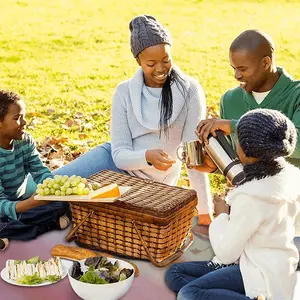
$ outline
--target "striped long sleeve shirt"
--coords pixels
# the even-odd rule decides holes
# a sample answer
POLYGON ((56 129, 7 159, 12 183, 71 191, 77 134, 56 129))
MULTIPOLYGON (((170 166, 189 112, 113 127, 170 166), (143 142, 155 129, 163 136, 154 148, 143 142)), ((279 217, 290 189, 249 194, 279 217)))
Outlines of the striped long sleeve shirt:
POLYGON ((34 140, 32 136, 26 133, 22 140, 14 140, 12 149, 9 150, 0 148, 0 214, 4 214, 13 219, 17 219, 17 215, 15 207, 18 201, 24 200, 22 197, 26 190, 27 177, 30 173, 37 184, 42 182, 46 177, 52 177, 51 171, 45 166, 41 160, 38 152, 36 148, 34 140))

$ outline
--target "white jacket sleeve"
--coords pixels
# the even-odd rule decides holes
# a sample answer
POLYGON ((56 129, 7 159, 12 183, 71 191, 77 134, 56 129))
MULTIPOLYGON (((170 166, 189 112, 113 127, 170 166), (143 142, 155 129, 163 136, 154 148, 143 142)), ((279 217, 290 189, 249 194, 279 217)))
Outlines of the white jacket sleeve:
POLYGON ((133 150, 132 141, 132 136, 131 131, 129 127, 126 107, 119 95, 118 89, 116 89, 113 99, 111 113, 111 134, 112 156, 115 163, 118 168, 124 170, 138 170, 150 168, 152 167, 148 165, 145 155, 147 149, 143 150, 135 151, 133 150))
POLYGON ((300 237, 300 197, 299 195, 297 202, 298 213, 296 217, 295 228, 295 235, 296 237, 300 237))
MULTIPOLYGON (((184 126, 182 138, 184 142, 194 140, 199 140, 195 133, 196 128, 201 120, 206 118, 206 100, 204 92, 200 84, 196 81, 192 81, 189 96, 189 101, 187 101, 187 118, 184 126)), ((208 174, 197 171, 191 169, 187 169, 187 173, 190 180, 191 186, 197 193, 198 200, 197 209, 199 214, 205 214, 212 213, 212 199, 210 189, 208 174)))
POLYGON ((230 264, 236 262, 240 257, 244 249, 247 242, 257 230, 262 222, 264 221, 264 213, 269 210, 263 208, 265 203, 243 194, 240 194, 235 197, 234 202, 231 208, 230 216, 226 214, 221 214, 215 219, 212 222, 209 229, 209 233, 211 244, 216 256, 224 264, 230 264))

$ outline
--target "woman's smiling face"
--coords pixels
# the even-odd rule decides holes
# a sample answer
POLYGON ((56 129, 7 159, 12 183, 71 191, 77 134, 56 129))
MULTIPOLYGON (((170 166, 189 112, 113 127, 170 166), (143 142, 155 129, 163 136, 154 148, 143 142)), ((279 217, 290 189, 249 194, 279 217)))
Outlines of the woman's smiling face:
POLYGON ((143 71, 144 75, 145 84, 150 87, 163 87, 168 75, 171 70, 172 66, 171 47, 167 44, 157 44, 159 45, 152 46, 145 49, 138 55, 137 60, 138 63, 141 67, 143 71))

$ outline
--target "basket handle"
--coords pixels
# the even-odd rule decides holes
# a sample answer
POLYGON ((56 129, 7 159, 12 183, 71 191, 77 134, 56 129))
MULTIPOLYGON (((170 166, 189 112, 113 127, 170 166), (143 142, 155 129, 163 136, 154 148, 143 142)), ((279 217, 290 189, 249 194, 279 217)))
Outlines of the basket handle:
POLYGON ((140 232, 135 223, 135 221, 132 221, 132 223, 139 237, 144 249, 146 252, 152 264, 157 267, 163 267, 169 264, 179 258, 190 246, 193 243, 194 239, 192 232, 189 233, 189 242, 183 247, 180 248, 174 253, 169 257, 159 262, 156 261, 153 257, 148 248, 148 247, 142 237, 140 232))
POLYGON ((91 210, 78 224, 78 225, 73 228, 65 238, 66 241, 69 242, 73 239, 75 238, 75 234, 81 225, 94 213, 94 210, 91 210))

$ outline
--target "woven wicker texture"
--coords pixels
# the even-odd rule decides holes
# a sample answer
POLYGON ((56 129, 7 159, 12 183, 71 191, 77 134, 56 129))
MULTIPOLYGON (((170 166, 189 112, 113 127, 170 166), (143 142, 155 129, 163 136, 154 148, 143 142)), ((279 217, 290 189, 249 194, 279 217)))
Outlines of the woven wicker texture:
POLYGON ((115 183, 121 186, 131 186, 131 190, 127 193, 123 195, 112 205, 156 216, 157 217, 166 218, 195 199, 197 196, 195 191, 171 186, 153 181, 122 174, 107 170, 106 170, 94 175, 89 178, 89 181, 94 181, 104 185, 115 183))
POLYGON ((191 229, 192 221, 197 200, 195 192, 175 187, 170 187, 153 181, 145 180, 109 171, 104 171, 92 176, 89 179, 104 185, 111 183, 116 183, 120 185, 127 185, 133 188, 122 196, 119 201, 113 203, 71 202, 72 213, 73 229, 69 235, 76 235, 77 242, 84 246, 94 249, 108 251, 120 255, 143 259, 151 260, 155 265, 160 266, 165 265, 178 258, 181 254, 180 250, 186 242, 191 229), (171 203, 175 198, 175 204, 171 203), (80 226, 80 224, 86 217, 86 219, 80 226), (160 209, 164 209, 161 213, 160 209), (162 265, 158 265, 161 261, 162 265))

